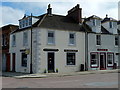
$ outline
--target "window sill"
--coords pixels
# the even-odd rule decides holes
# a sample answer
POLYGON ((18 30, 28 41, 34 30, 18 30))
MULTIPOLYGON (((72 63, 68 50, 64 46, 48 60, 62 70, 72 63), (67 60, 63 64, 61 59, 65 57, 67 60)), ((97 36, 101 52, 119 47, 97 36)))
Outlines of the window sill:
POLYGON ((16 47, 16 45, 15 45, 11 47, 16 47))
POLYGON ((118 45, 116 45, 114 46, 118 48, 118 45))
POLYGON ((70 44, 67 46, 76 46, 76 44, 70 44))
POLYGON ((65 67, 76 67, 76 65, 65 65, 65 67))
POLYGON ((48 44, 46 45, 55 46, 54 42, 53 44, 51 43, 46 43, 48 44))
POLYGON ((95 45, 98 46, 102 46, 100 45, 95 45))

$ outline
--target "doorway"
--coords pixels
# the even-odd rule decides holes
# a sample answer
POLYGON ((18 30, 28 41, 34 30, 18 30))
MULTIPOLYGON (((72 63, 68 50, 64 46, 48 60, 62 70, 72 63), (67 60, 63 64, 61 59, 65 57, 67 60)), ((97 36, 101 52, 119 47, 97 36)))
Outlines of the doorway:
POLYGON ((48 55, 48 73, 54 72, 54 52, 49 52, 48 55))
POLYGON ((5 71, 9 72, 10 70, 10 54, 8 52, 7 57, 6 67, 7 65, 6 69, 8 70, 5 71))
POLYGON ((15 58, 16 56, 14 52, 12 55, 12 71, 15 72, 15 58))
POLYGON ((100 70, 105 70, 106 68, 106 57, 105 53, 100 53, 100 70))

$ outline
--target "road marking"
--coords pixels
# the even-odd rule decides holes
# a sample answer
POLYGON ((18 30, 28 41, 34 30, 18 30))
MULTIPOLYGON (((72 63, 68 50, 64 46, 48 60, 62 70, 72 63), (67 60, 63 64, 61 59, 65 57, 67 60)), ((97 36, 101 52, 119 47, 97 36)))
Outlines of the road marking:
POLYGON ((86 83, 85 85, 94 86, 107 86, 114 85, 118 85, 118 82, 94 82, 90 83, 86 83))

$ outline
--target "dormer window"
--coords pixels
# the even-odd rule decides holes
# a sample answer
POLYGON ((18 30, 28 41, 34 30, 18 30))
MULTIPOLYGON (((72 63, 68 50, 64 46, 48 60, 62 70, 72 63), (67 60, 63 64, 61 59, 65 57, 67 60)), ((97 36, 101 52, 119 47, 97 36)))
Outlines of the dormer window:
POLYGON ((25 18, 19 21, 19 27, 20 29, 23 28, 27 27, 32 25, 32 18, 30 17, 26 17, 28 18, 25 18))
POLYGON ((26 19, 25 22, 25 26, 28 26, 28 19, 26 19))
POLYGON ((112 28, 113 28, 113 22, 109 22, 109 27, 112 28))
POLYGON ((32 23, 32 18, 29 18, 29 25, 33 24, 32 23))
POLYGON ((96 26, 96 19, 93 19, 93 26, 96 26))

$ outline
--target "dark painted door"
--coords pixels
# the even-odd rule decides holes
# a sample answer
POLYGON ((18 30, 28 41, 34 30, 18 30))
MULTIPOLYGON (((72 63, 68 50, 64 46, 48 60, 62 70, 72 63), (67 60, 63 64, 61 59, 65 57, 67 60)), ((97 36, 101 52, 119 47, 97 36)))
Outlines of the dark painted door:
POLYGON ((7 72, 11 71, 10 70, 10 54, 7 54, 7 60, 6 64, 7 72))
POLYGON ((48 72, 54 72, 54 53, 48 53, 48 72))
POLYGON ((16 56, 14 52, 12 55, 13 62, 12 60, 12 71, 15 72, 15 56, 16 56))
POLYGON ((106 69, 106 58, 105 53, 101 53, 100 56, 100 70, 102 70, 106 69))

